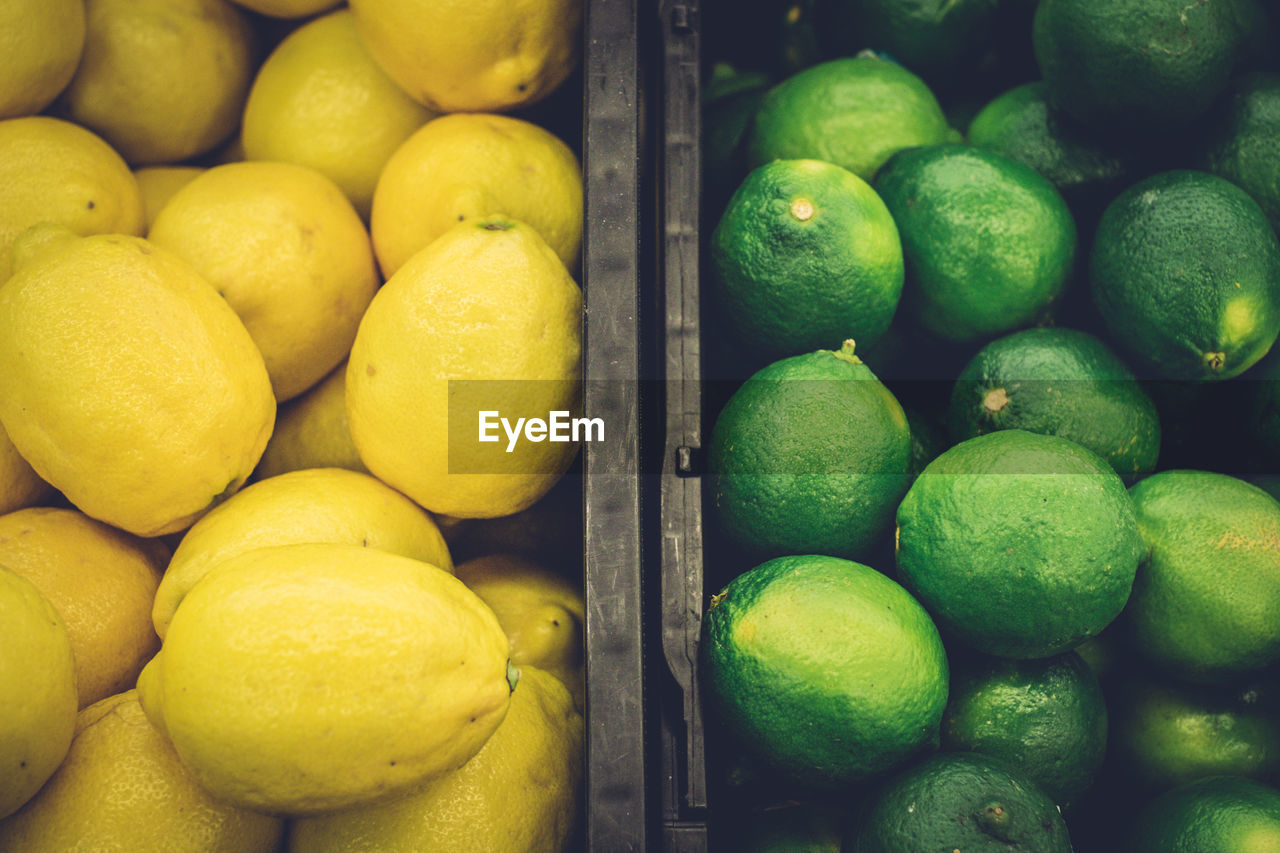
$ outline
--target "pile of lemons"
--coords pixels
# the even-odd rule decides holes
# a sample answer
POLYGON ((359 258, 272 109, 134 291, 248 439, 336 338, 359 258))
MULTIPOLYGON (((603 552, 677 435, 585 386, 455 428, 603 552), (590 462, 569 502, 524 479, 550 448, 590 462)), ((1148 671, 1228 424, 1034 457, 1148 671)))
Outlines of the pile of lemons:
POLYGON ((546 523, 535 507, 564 477, 577 452, 573 442, 488 445, 460 427, 483 405, 513 420, 580 406, 582 177, 576 150, 527 109, 564 87, 580 60, 581 0, 13 0, 0 7, 0 852, 63 851, 564 850, 578 829, 583 740, 582 594, 578 566, 504 548, 521 537, 476 534, 474 526, 527 517, 546 523))

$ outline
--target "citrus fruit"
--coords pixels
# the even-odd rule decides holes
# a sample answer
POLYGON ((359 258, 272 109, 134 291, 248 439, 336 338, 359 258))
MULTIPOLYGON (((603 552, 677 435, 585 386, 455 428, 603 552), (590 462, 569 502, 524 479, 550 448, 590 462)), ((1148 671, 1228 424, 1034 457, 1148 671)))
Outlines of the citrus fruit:
POLYGON ((847 557, 860 555, 888 530, 896 504, 907 489, 911 447, 906 416, 894 396, 855 354, 852 341, 838 351, 823 350, 779 360, 754 373, 734 393, 715 419, 708 451, 714 518, 734 543, 754 558, 810 553, 847 557))
POLYGON ((324 543, 283 545, 244 552, 221 563, 190 590, 175 613, 161 649, 139 676, 138 694, 148 718, 169 737, 184 765, 212 795, 233 805, 279 814, 305 814, 351 807, 394 795, 461 766, 481 748, 505 715, 515 671, 507 668, 508 642, 492 612, 458 580, 445 571, 413 559, 358 545, 324 543))
POLYGON ((953 440, 960 441, 1000 429, 1019 429, 1067 438, 1102 456, 1122 477, 1150 473, 1155 467, 1160 448, 1161 432, 1156 406, 1128 368, 1101 340, 1083 331, 1066 328, 1032 328, 1008 334, 985 345, 960 372, 951 397, 948 418, 953 440))
POLYGON ((28 801, 55 771, 68 751, 74 729, 77 704, 76 674, 73 653, 64 622, 52 606, 29 580, 0 565, 0 674, 0 763, 7 769, 0 777, 0 818, 7 817, 28 801))
POLYGON ((75 659, 80 709, 132 686, 141 669, 160 646, 150 619, 151 604, 169 551, 155 541, 145 541, 67 508, 32 507, 0 516, 0 563, 33 583, 56 609, 65 625, 75 659))
POLYGON ((1108 718, 1102 691, 1095 675, 1075 651, 1039 660, 1008 660, 992 658, 953 666, 948 704, 941 726, 941 743, 943 750, 976 752, 996 757, 1019 770, 1060 806, 1071 803, 1089 788, 1101 766, 1107 748, 1108 718))
POLYGON ((936 741, 947 694, 948 662, 934 624, 921 606, 899 585, 865 565, 833 557, 804 555, 775 558, 741 574, 711 599, 703 618, 700 668, 712 704, 724 725, 775 773, 818 786, 843 786, 885 772, 936 741))
POLYGON ((905 586, 928 608, 944 633, 983 653, 1009 658, 1041 658, 1067 651, 1107 627, 1125 606, 1145 547, 1123 482, 1107 462, 1068 439, 1013 429, 972 438, 941 453, 915 480, 897 510, 896 561, 905 586))
POLYGON ((0 513, 5 513, 41 503, 53 496, 54 490, 40 478, 13 445, 6 432, 0 426, 0 513))
POLYGON ((1138 853, 1199 853, 1204 850, 1226 853, 1250 853, 1280 849, 1280 791, 1252 780, 1229 776, 1217 776, 1190 782, 1164 794, 1148 804, 1135 816, 1132 833, 1126 840, 1126 849, 1138 853))
POLYGON ((441 533, 428 513, 398 492, 369 475, 335 468, 316 468, 296 471, 254 482, 201 518, 185 534, 175 550, 154 598, 152 611, 156 632, 163 638, 179 605, 187 593, 217 565, 241 553, 263 547, 302 543, 342 543, 385 551, 422 561, 450 573, 454 566, 441 533))
POLYGON ((359 38, 351 11, 341 9, 299 25, 277 45, 255 75, 244 110, 242 135, 246 159, 291 162, 311 168, 325 175, 341 188, 361 216, 367 221, 378 176, 388 159, 405 139, 436 115, 410 98, 378 67, 359 38))
POLYGON ((18 0, 7 4, 0 10, 0 88, 0 119, 36 114, 46 108, 69 83, 79 63, 85 36, 85 10, 83 0, 18 0))
POLYGON ((0 203, 0 283, 9 277, 12 270, 12 245, 17 236, 28 227, 43 222, 59 223, 79 234, 116 233, 142 235, 144 226, 143 207, 139 186, 123 159, 104 140, 87 130, 69 122, 43 115, 0 121, 0 203))
POLYGON ((39 474, 88 515, 143 537, 179 531, 243 484, 262 453, 273 424, 275 404, 262 358, 242 323, 218 292, 184 261, 144 239, 123 235, 72 236, 68 233, 36 254, 0 289, 0 419, 16 447, 39 474))
POLYGON ((195 166, 149 166, 138 168, 133 172, 138 184, 143 204, 145 228, 149 229, 160 211, 175 194, 202 173, 206 169, 195 166))
POLYGON ((1166 470, 1139 481, 1129 490, 1146 549, 1126 612, 1126 623, 1141 655, 1183 680, 1210 681, 1227 679, 1265 667, 1280 655, 1280 504, 1266 492, 1242 480, 1212 471, 1166 470))
POLYGON ((345 359, 323 379, 303 394, 288 401, 279 409, 275 428, 255 472, 255 478, 264 479, 299 469, 335 467, 368 474, 350 436, 345 405, 345 378, 347 363, 345 359))
POLYGON ((521 0, 515 3, 492 0, 450 0, 426 4, 415 0, 356 0, 351 6, 365 44, 382 69, 415 100, 439 112, 500 111, 533 104, 552 93, 579 63, 583 4, 578 0, 521 0))
POLYGON ((563 682, 580 710, 585 707, 584 633, 585 607, 581 581, 576 582, 525 557, 513 554, 494 554, 472 559, 458 565, 454 574, 493 610, 510 642, 511 665, 522 669, 528 665, 551 674, 563 682))
POLYGON ((1280 74, 1260 72, 1240 75, 1232 80, 1213 111, 1206 119, 1201 164, 1205 170, 1231 181, 1246 190, 1262 209, 1276 231, 1280 233, 1280 74))
POLYGON ((521 511, 547 492, 569 466, 577 449, 573 441, 509 440, 492 418, 505 418, 509 427, 521 418, 549 420, 551 411, 574 412, 580 395, 582 293, 559 258, 531 226, 504 216, 459 223, 417 254, 381 287, 362 319, 348 362, 346 397, 351 436, 368 470, 432 512, 463 517, 494 517, 521 511), (492 412, 490 443, 479 443, 481 412, 492 412))
POLYGON ((134 689, 102 699, 81 711, 75 721, 75 733, 67 756, 51 779, 23 809, 0 823, 0 849, 38 853, 63 853, 70 850, 106 850, 165 851, 169 853, 273 853, 283 838, 284 822, 277 818, 233 807, 214 799, 187 773, 169 742, 145 717, 134 689))
POLYGON ((131 165, 168 164, 206 153, 235 132, 250 84, 254 61, 251 24, 239 7, 222 0, 86 0, 86 38, 80 63, 60 102, 69 118, 103 136, 131 165))
POLYGON ((571 149, 551 132, 527 120, 491 114, 456 114, 437 118, 415 131, 391 155, 382 170, 374 192, 370 225, 375 251, 384 276, 390 277, 417 251, 460 222, 473 222, 493 214, 520 220, 535 229, 571 272, 578 266, 583 224, 583 194, 580 164, 571 149))
POLYGON ((923 326, 943 339, 973 342, 1030 325, 1043 318, 1067 285, 1075 259, 1077 235, 1074 220, 1061 195, 1048 180, 1029 167, 994 152, 958 144, 921 147, 902 151, 883 165, 873 185, 898 225, 906 266, 904 302, 923 326))
POLYGON ((1101 129, 1126 128, 1156 129, 1186 125, 1203 115, 1225 86, 1247 44, 1251 26, 1266 22, 1255 0, 1190 4, 1177 0, 1045 0, 1037 5, 1032 34, 1036 60, 1052 101, 1079 120, 1101 129))
POLYGON ((997 4, 989 0, 958 0, 942 3, 931 0, 818 0, 815 30, 826 53, 831 56, 852 55, 864 49, 886 52, 913 72, 927 79, 940 79, 974 63, 990 41, 997 4))
POLYGON ((347 355, 360 319, 380 283, 368 233, 349 201, 332 181, 309 167, 277 162, 242 162, 211 167, 173 195, 147 232, 149 241, 185 259, 220 292, 244 323, 264 359, 277 400, 289 400, 319 381, 347 355))
POLYGON ((955 138, 934 95, 921 79, 896 63, 869 56, 833 58, 792 75, 768 90, 757 110, 745 142, 747 162, 751 168, 779 159, 816 159, 834 163, 869 181, 892 153, 905 148, 938 144, 955 138))
POLYGON ((506 716, 479 752, 461 768, 438 779, 422 790, 383 805, 298 820, 291 825, 289 853, 391 853, 430 850, 473 850, 488 853, 517 853, 564 850, 577 822, 582 765, 584 724, 562 682, 532 666, 522 667, 506 716))
POLYGON ((756 110, 766 91, 775 81, 772 75, 758 70, 736 68, 726 63, 715 63, 701 91, 701 130, 702 208, 704 212, 720 213, 747 172, 743 160, 742 144, 756 110))
POLYGON ((1273 777, 1280 768, 1280 723, 1266 710, 1229 689, 1185 685, 1148 678, 1129 678, 1114 691, 1112 745, 1117 755, 1139 779, 1148 785, 1167 789, 1204 777, 1219 775, 1247 776, 1264 781, 1273 777))
POLYGON ((1240 374, 1266 354, 1280 332, 1280 244, 1261 209, 1244 191, 1224 179, 1197 171, 1175 170, 1154 175, 1128 188, 1111 202, 1102 215, 1089 261, 1089 278, 1095 304, 1112 336, 1155 375, 1176 379, 1222 379, 1240 374))
POLYGON ((710 263, 724 315, 733 332, 754 350, 776 356, 800 354, 851 336, 868 352, 890 324, 901 293, 903 277, 902 251, 895 223, 881 200, 865 181, 843 168, 818 160, 777 160, 753 170, 733 195, 710 238, 710 263))
POLYGON ((922 760, 883 783, 866 804, 864 814, 843 849, 856 853, 892 853, 909 850, 963 851, 967 853, 994 853, 1014 850, 1041 853, 1069 853, 1072 849, 1066 825, 1053 801, 1024 775, 991 757, 974 753, 942 753, 922 760))

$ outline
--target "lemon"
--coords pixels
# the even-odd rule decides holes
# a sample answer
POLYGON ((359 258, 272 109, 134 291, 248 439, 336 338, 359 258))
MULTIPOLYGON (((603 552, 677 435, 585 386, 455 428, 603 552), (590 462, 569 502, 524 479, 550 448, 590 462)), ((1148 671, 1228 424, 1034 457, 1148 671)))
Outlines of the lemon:
POLYGON ((85 38, 85 13, 83 0, 16 0, 0 4, 0 119, 35 114, 47 107, 71 80, 79 61, 85 38))
POLYGON ((236 131, 253 70, 252 44, 253 30, 245 14, 224 0, 86 0, 87 28, 81 63, 61 99, 68 117, 104 136, 132 165, 173 163, 207 152, 236 131))
POLYGON ((149 229, 159 212, 178 190, 184 187, 206 169, 195 166, 150 166, 134 170, 134 176, 138 183, 143 203, 145 227, 149 229))
POLYGON ((184 258, 221 293, 243 321, 265 361, 277 400, 288 400, 318 382, 347 355, 360 318, 378 286, 378 277, 367 230, 340 189, 316 170, 288 163, 242 162, 216 166, 199 175, 170 199, 148 232, 148 240, 184 258))
POLYGON ((0 818, 10 815, 32 797, 57 768, 70 747, 75 721, 77 701, 73 652, 63 620, 32 583, 0 565, 0 768, 0 818))
POLYGON ((420 128, 391 155, 378 180, 373 199, 370 226, 378 261, 385 276, 391 277, 412 255, 459 222, 476 220, 491 215, 504 215, 532 225, 572 272, 578 266, 583 224, 583 194, 581 168, 576 156, 562 140, 536 124, 516 118, 486 114, 460 114, 439 117, 420 128))
POLYGON ((152 613, 157 634, 163 638, 183 597, 221 561, 261 547, 301 543, 343 543, 381 550, 419 560, 451 573, 454 566, 442 535, 429 514, 402 495, 369 475, 335 468, 305 469, 255 482, 204 516, 187 532, 175 550, 155 597, 152 613))
POLYGON ((79 713, 75 721, 75 734, 64 762, 39 793, 23 809, 0 823, 0 849, 28 853, 65 853, 70 850, 101 851, 161 851, 165 853, 271 853, 277 850, 285 830, 281 819, 232 807, 219 801, 201 788, 181 764, 171 744, 150 724, 140 706, 135 689, 102 699, 79 713))
POLYGON ((233 804, 272 813, 304 814, 355 806, 403 791, 459 767, 479 751, 504 717, 515 672, 508 669, 508 642, 491 610, 451 574, 416 560, 357 545, 297 544, 248 551, 223 563, 191 589, 176 612, 160 651, 139 676, 138 691, 148 718, 168 734, 184 764, 213 795, 233 804))
POLYGON ((241 485, 259 459, 273 425, 274 402, 263 360, 241 322, 219 294, 186 263, 142 238, 121 235, 69 236, 33 257, 0 289, 0 419, 16 447, 38 473, 88 515, 141 536, 156 536, 182 529, 241 485))
POLYGON ((34 116, 0 121, 0 283, 11 275, 11 246, 20 232, 39 222, 60 223, 78 234, 119 233, 141 236, 144 227, 143 206, 138 183, 119 154, 99 136, 70 122, 43 116, 34 116))
POLYGON ((374 807, 297 820, 291 825, 289 853, 425 853, 453 851, 483 851, 487 853, 527 853, 563 850, 577 819, 579 786, 582 774, 583 718, 575 711, 565 687, 554 677, 535 668, 525 666, 512 696, 506 717, 479 753, 460 769, 439 779, 421 792, 374 807))
POLYGON ((255 474, 261 480, 291 471, 309 468, 337 467, 368 474, 350 436, 345 405, 345 376, 347 364, 345 359, 321 381, 300 396, 289 401, 279 410, 276 425, 255 474))
POLYGON ((530 104, 546 96, 566 79, 578 62, 582 7, 581 0, 441 0, 428 3, 418 0, 356 0, 350 4, 370 53, 391 78, 417 101, 440 112, 469 112, 507 109, 530 104))
POLYGON ((65 624, 75 658, 80 709, 128 688, 160 645, 150 620, 152 602, 168 552, 157 542, 143 540, 90 518, 73 509, 34 507, 0 516, 0 563, 33 583, 56 609, 65 624))
POLYGON ((519 668, 529 665, 548 672, 563 682, 573 695, 576 708, 585 708, 585 675, 583 654, 585 607, 581 585, 549 570, 528 559, 512 554, 496 554, 469 560, 457 566, 456 575, 494 611, 511 644, 511 663, 519 668))
POLYGON ((266 16, 289 19, 300 18, 323 12, 338 5, 341 0, 231 0, 241 6, 266 16))
POLYGON ((0 513, 7 513, 24 507, 36 505, 51 497, 54 490, 36 474, 29 464, 18 452, 4 430, 0 427, 0 513))
POLYGON ((347 408, 352 440, 370 471, 432 512, 462 517, 494 517, 515 513, 533 504, 562 476, 577 450, 573 442, 479 440, 480 411, 496 411, 512 425, 520 418, 548 418, 552 411, 573 412, 580 398, 582 293, 550 246, 529 226, 506 217, 460 223, 413 257, 378 292, 363 318, 350 354, 346 379, 347 408))
POLYGON ((400 144, 436 114, 409 98, 376 64, 359 38, 352 13, 344 8, 299 26, 281 41, 256 73, 244 111, 242 135, 246 159, 287 161, 310 167, 332 179, 344 192, 361 215, 367 220, 379 172, 400 144))

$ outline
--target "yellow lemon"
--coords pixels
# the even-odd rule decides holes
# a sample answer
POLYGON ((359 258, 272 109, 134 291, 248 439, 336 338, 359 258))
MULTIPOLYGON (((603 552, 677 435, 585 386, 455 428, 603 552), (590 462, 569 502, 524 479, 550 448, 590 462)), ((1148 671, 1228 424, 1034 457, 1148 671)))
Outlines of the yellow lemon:
POLYGON ((73 653, 64 623, 52 606, 31 582, 0 565, 0 765, 6 769, 0 775, 0 819, 10 814, 26 803, 55 771, 69 749, 75 722, 77 699, 73 653))
POLYGON ((105 698, 80 712, 75 721, 75 734, 65 760, 41 791, 23 809, 0 823, 0 849, 25 853, 65 853, 72 850, 183 853, 274 853, 284 836, 284 821, 218 802, 194 781, 163 734, 150 724, 140 706, 135 689, 105 698))
POLYGON ((506 716, 483 749, 462 768, 437 780, 424 790, 378 806, 296 820, 291 827, 288 850, 292 853, 453 853, 457 851, 483 851, 487 853, 551 853, 564 850, 577 820, 583 749, 583 719, 574 709, 568 694, 558 679, 533 667, 523 667, 506 716))
POLYGON ((54 607, 64 621, 75 658, 80 709, 132 686, 144 665, 160 646, 151 622, 151 606, 169 550, 155 541, 143 540, 92 519, 73 509, 34 507, 0 516, 0 563, 33 583, 54 607))
POLYGON ((294 19, 320 13, 337 6, 341 0, 232 0, 242 6, 263 15, 277 18, 294 19))
POLYGON ((576 156, 562 140, 534 123, 510 117, 486 114, 458 114, 439 117, 420 128, 397 149, 386 163, 374 193, 370 224, 376 255, 384 275, 390 277, 416 252, 459 223, 499 214, 519 220, 535 228, 572 272, 578 265, 582 235, 583 199, 581 168, 576 156))
POLYGON ((16 447, 39 475, 88 515, 141 536, 151 537, 180 530, 240 487, 258 461, 274 423, 274 401, 262 358, 239 319, 215 290, 184 261, 141 238, 122 235, 99 235, 67 238, 30 258, 0 290, 0 420, 16 447))
POLYGON ((144 223, 142 201, 138 183, 119 154, 95 134, 70 122, 43 116, 34 116, 0 121, 0 283, 11 275, 12 242, 28 227, 41 222, 56 222, 83 236, 102 233, 143 234, 144 223))
POLYGON ((182 760, 206 789, 227 802, 271 813, 302 814, 352 807, 396 794, 459 767, 479 751, 505 715, 515 674, 508 666, 508 642, 490 609, 451 574, 416 560, 357 545, 299 544, 253 550, 224 561, 191 589, 176 612, 159 654, 144 668, 137 687, 147 717, 168 734, 182 760))
POLYGON ((419 560, 451 573, 454 566, 443 537, 430 515, 403 495, 369 475, 335 468, 319 468, 295 471, 253 483, 197 521, 178 544, 156 594, 152 611, 156 632, 163 638, 182 599, 196 583, 220 563, 243 552, 270 546, 303 543, 343 543, 381 550, 419 560))
POLYGON ((13 445, 4 429, 0 427, 0 513, 7 513, 22 508, 38 504, 53 496, 55 490, 40 478, 13 445))
POLYGON ((344 359, 327 377, 300 396, 284 404, 279 411, 275 428, 255 474, 261 480, 300 469, 335 467, 368 474, 350 436, 345 405, 345 376, 347 363, 344 359))
POLYGON ((455 574, 493 610, 510 641, 512 664, 518 667, 529 665, 548 672, 562 681, 570 691, 578 708, 585 708, 584 634, 585 606, 580 582, 574 582, 525 558, 510 554, 496 554, 466 561, 457 566, 455 574))
POLYGON ((360 318, 379 284, 368 231, 340 189, 316 170, 288 163, 242 162, 211 167, 177 192, 157 215, 147 239, 185 259, 220 292, 243 322, 263 356, 278 401, 290 399, 318 382, 347 355, 360 318))
POLYGON ((87 28, 81 63, 60 101, 72 120, 99 133, 133 165, 173 163, 207 152, 236 131, 253 72, 252 28, 245 14, 225 0, 86 0, 87 28))
POLYGON ((143 204, 145 227, 149 229, 159 212, 174 194, 203 172, 205 168, 193 166, 150 166, 133 170, 140 190, 143 204))
POLYGON ((85 38, 85 13, 83 0, 11 0, 0 5, 0 119, 38 113, 51 103, 70 81, 79 61, 85 38))
POLYGON ((552 411, 574 412, 580 402, 581 292, 554 252, 531 227, 505 217, 460 223, 413 257, 378 292, 362 320, 349 358, 346 379, 347 408, 352 440, 370 471, 432 512, 462 517, 491 517, 515 513, 535 502, 555 484, 573 459, 577 446, 544 433, 541 440, 506 441, 495 419, 487 433, 492 442, 479 442, 481 411, 496 419, 540 418, 546 426, 552 411))
POLYGON ((440 112, 503 110, 533 103, 550 93, 565 80, 578 62, 582 7, 581 0, 353 0, 350 5, 370 52, 387 73, 415 100, 440 112))
POLYGON ((346 194, 362 217, 367 220, 379 172, 401 143, 436 114, 409 98, 375 63, 360 39, 350 10, 343 9, 301 25, 282 40, 256 73, 244 112, 242 133, 245 159, 287 161, 310 167, 332 179, 346 194))

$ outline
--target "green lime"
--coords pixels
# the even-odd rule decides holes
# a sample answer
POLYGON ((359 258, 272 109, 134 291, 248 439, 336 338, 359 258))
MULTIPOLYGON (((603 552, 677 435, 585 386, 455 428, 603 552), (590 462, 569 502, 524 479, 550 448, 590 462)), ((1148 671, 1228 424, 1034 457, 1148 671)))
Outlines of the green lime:
POLYGON ((832 557, 807 555, 772 559, 738 576, 711 600, 703 619, 701 670, 711 704, 726 727, 775 771, 808 784, 840 787, 886 771, 935 742, 947 695, 948 662, 935 626, 923 608, 898 583, 862 564, 832 557))
POLYGON ((1060 806, 1071 802, 1090 787, 1103 760, 1107 744, 1107 711, 1097 677, 1077 653, 1070 652, 1050 658, 1026 661, 987 659, 953 667, 949 703, 942 722, 942 746, 944 750, 972 751, 994 756, 1023 772, 1060 806))
POLYGON ((1112 744, 1117 754, 1144 783, 1161 789, 1174 787, 1199 778, 1216 775, 1246 776, 1266 780, 1280 770, 1280 721, 1247 693, 1242 697, 1240 691, 1170 683, 1147 678, 1130 678, 1118 686, 1114 694, 1112 744))
POLYGON ((923 80, 897 64, 868 55, 827 60, 786 78, 767 93, 756 114, 746 144, 748 164, 755 167, 777 159, 820 159, 839 165, 868 181, 891 154, 903 148, 940 143, 955 137, 935 97, 923 80))
POLYGON ((752 349, 776 356, 800 354, 852 337, 865 353, 886 330, 897 307, 903 284, 903 256, 897 229, 885 205, 867 183, 846 169, 820 160, 779 160, 754 169, 733 195, 709 240, 710 266, 720 302, 732 331, 752 349))
POLYGON ((959 144, 913 148, 894 155, 878 173, 874 185, 898 225, 906 264, 904 299, 923 326, 944 339, 972 342, 1031 325, 1044 316, 1063 290, 1073 269, 1077 237, 1075 224, 1063 198, 1048 180, 1027 166, 996 153, 959 144))
POLYGON ((1233 776, 1217 776, 1190 782, 1166 793, 1147 804, 1135 818, 1132 832, 1124 849, 1128 853, 1273 853, 1280 850, 1280 791, 1252 780, 1233 776))
POLYGON ((1225 93, 1206 121, 1208 131, 1202 156, 1202 168, 1233 182, 1248 192, 1260 206, 1276 231, 1280 232, 1280 74, 1259 72, 1239 76, 1231 81, 1225 93))
POLYGON ((955 442, 1002 429, 1019 429, 1068 438, 1105 458, 1122 477, 1154 471, 1162 437, 1155 405, 1128 368, 1104 343, 1086 332, 1064 328, 1034 328, 1016 332, 990 342, 964 367, 955 385, 949 409, 949 428, 955 442))
POLYGON ((967 141, 977 147, 995 151, 1034 169, 1049 180, 1076 211, 1099 212, 1136 171, 1135 157, 1102 142, 1072 119, 1049 105, 1044 81, 1032 81, 1007 90, 984 105, 968 126, 967 141))
POLYGON ((1280 332, 1280 243, 1259 206, 1242 190, 1225 180, 1203 172, 1176 170, 1153 175, 1124 191, 1107 207, 1099 223, 1089 263, 1089 276, 1095 303, 1110 333, 1131 353, 1158 374, 1173 379, 1228 378, 1239 374, 1265 355, 1280 332))
POLYGON ((733 542, 755 559, 788 554, 818 553, 846 557, 858 556, 888 532, 896 505, 907 487, 911 442, 906 417, 896 399, 854 353, 851 341, 840 351, 821 350, 776 361, 752 375, 732 395, 715 420, 707 455, 711 480, 713 514, 733 542))
POLYGON ((855 0, 818 0, 819 39, 829 56, 852 55, 863 49, 882 51, 892 56, 910 70, 928 79, 967 69, 974 64, 989 43, 997 4, 995 0, 855 0))
POLYGON ((844 848, 851 853, 954 853, 1011 853, 1072 853, 1067 828, 1054 801, 1023 774, 992 757, 973 753, 942 753, 924 759, 888 780, 875 795, 844 848))
POLYGON ((1067 651, 1105 628, 1124 608, 1144 548, 1125 486, 1110 465, 1090 451, 1066 439, 1018 430, 1003 430, 955 444, 929 464, 912 485, 897 510, 897 565, 906 585, 934 616, 943 632, 982 653, 1011 658, 1041 658, 1067 651))
POLYGON ((773 82, 772 76, 763 71, 741 70, 724 63, 717 63, 704 85, 702 93, 702 129, 701 150, 704 209, 721 210, 746 173, 741 148, 742 139, 765 92, 773 82))
POLYGON ((1251 32, 1264 15, 1256 0, 1225 0, 1189 3, 1184 0, 1040 0, 1033 22, 1033 41, 1036 58, 1052 102, 1082 122, 1104 131, 1127 128, 1147 130, 1187 125, 1202 116, 1222 90, 1250 44, 1251 32))
POLYGON ((1258 487, 1222 473, 1169 469, 1138 481, 1129 491, 1147 552, 1136 578, 1124 617, 1136 647, 1145 658, 1181 679, 1208 682, 1230 679, 1263 668, 1280 657, 1280 502, 1258 487))

